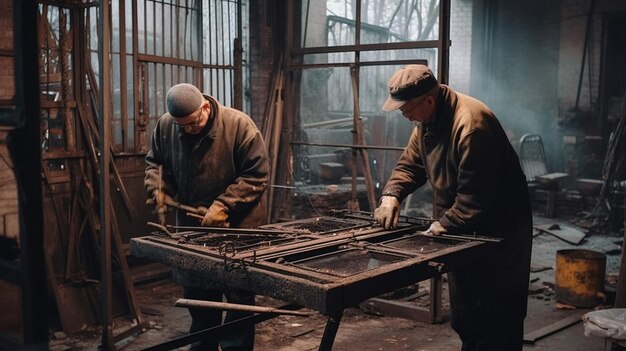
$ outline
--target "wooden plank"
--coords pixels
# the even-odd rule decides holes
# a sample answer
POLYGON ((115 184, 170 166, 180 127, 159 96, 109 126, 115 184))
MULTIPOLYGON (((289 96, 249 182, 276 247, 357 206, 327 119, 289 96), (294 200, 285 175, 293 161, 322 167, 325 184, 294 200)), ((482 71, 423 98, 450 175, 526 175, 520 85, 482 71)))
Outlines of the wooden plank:
POLYGON ((558 238, 571 244, 578 245, 582 242, 586 235, 584 232, 579 229, 572 227, 560 224, 557 225, 553 224, 544 224, 540 225, 535 225, 534 228, 540 231, 554 236, 558 238))
POLYGON ((385 315, 383 316, 396 317, 421 322, 432 323, 430 310, 427 308, 403 301, 390 300, 379 298, 371 298, 360 304, 359 307, 366 312, 371 313, 385 315))
POLYGON ((534 344, 538 340, 555 333, 561 330, 578 323, 582 321, 582 314, 575 314, 558 321, 554 323, 539 329, 530 333, 524 335, 524 344, 534 344))

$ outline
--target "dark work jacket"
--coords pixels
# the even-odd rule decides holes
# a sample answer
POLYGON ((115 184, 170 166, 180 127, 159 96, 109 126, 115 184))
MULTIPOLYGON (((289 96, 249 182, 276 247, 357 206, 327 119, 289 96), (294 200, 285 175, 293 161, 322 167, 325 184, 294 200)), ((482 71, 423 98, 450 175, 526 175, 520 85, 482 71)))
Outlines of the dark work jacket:
POLYGON ((383 190, 383 194, 396 196, 401 200, 429 180, 435 195, 436 217, 447 231, 453 234, 474 234, 503 238, 504 242, 497 251, 479 263, 462 267, 451 274, 450 290, 452 309, 452 323, 455 328, 487 328, 483 320, 491 318, 525 318, 532 237, 532 217, 526 180, 516 154, 499 122, 492 111, 478 100, 454 91, 442 84, 437 100, 434 120, 428 123, 421 123, 415 128, 405 149, 383 190), (482 321, 483 325, 473 325, 482 321))
MULTIPOLYGON (((266 218, 266 207, 261 199, 266 189, 269 176, 269 165, 267 151, 261 134, 251 118, 241 111, 223 106, 216 99, 205 95, 211 106, 211 112, 206 128, 190 149, 185 147, 183 138, 195 138, 184 132, 183 128, 174 124, 172 116, 167 112, 158 121, 151 138, 151 149, 146 156, 146 166, 145 186, 149 195, 158 185, 158 165, 163 165, 163 188, 170 196, 175 196, 180 203, 196 207, 203 206, 207 208, 215 201, 222 203, 227 209, 231 227, 242 227, 253 228, 263 224, 266 218)), ((179 210, 178 217, 178 224, 199 226, 199 220, 187 216, 179 210)))

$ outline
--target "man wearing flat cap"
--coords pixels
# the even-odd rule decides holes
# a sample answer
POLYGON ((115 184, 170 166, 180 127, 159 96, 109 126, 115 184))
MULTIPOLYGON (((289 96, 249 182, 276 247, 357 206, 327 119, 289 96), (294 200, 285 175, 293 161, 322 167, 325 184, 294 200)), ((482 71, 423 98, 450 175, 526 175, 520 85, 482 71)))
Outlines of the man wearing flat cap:
MULTIPOLYGON (((201 93, 199 89, 190 84, 183 83, 172 86, 166 96, 167 111, 158 121, 151 137, 151 148, 146 157, 145 184, 149 197, 153 199, 158 213, 165 212, 165 198, 177 197, 177 202, 206 210, 204 218, 199 221, 182 211, 177 212, 176 221, 179 226, 197 226, 254 228, 265 223, 266 209, 261 199, 267 186, 269 171, 268 157, 263 139, 253 120, 242 112, 222 105, 212 97, 201 93)), ((224 291, 211 289, 199 282, 197 286, 184 286, 185 298, 221 301, 223 293, 229 302, 254 305, 254 296, 252 292, 233 290, 224 291)), ((222 351, 243 350, 252 350, 254 342, 254 325, 240 329, 231 335, 220 335, 219 343, 222 351)), ((190 332, 196 332, 222 323, 222 311, 190 309, 192 320, 190 332)), ((214 337, 192 345, 192 350, 218 351, 218 339, 214 337)), ((193 272, 174 270, 174 279, 188 285, 193 280, 182 277, 193 276, 193 272)), ((237 311, 227 313, 226 321, 241 318, 251 314, 237 311)))
POLYGON ((494 252, 476 262, 469 262, 463 267, 448 274, 452 326, 461 338, 463 351, 509 351, 522 350, 524 319, 526 315, 532 236, 532 217, 526 180, 517 156, 496 116, 485 104, 438 82, 429 68, 423 65, 409 65, 394 73, 388 84, 389 96, 383 106, 384 111, 400 110, 403 116, 416 124, 408 143, 384 188, 379 207, 375 211, 375 220, 387 230, 397 225, 401 201, 428 181, 433 189, 435 220, 426 233, 434 236, 444 234, 475 234, 503 239, 494 252))

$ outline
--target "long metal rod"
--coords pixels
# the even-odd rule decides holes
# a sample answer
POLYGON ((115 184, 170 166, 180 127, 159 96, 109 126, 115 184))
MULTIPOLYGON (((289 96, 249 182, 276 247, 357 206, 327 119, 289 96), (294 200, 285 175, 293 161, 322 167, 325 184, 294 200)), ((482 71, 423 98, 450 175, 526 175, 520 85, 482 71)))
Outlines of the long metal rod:
POLYGON ((184 299, 179 299, 175 301, 174 306, 179 307, 210 309, 233 311, 241 311, 257 313, 268 313, 299 316, 309 316, 309 312, 286 310, 272 307, 249 305, 202 300, 184 299))

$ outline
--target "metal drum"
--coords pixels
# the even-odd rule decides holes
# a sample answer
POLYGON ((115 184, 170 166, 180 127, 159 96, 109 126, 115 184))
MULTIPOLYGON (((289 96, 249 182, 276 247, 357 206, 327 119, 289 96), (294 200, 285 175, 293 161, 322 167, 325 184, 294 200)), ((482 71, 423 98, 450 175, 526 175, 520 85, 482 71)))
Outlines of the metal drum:
POLYGON ((556 284, 555 288, 557 301, 563 303, 579 307, 584 307, 588 308, 597 306, 601 300, 605 279, 606 259, 606 255, 600 252, 589 250, 575 249, 557 250, 556 261, 556 284))

